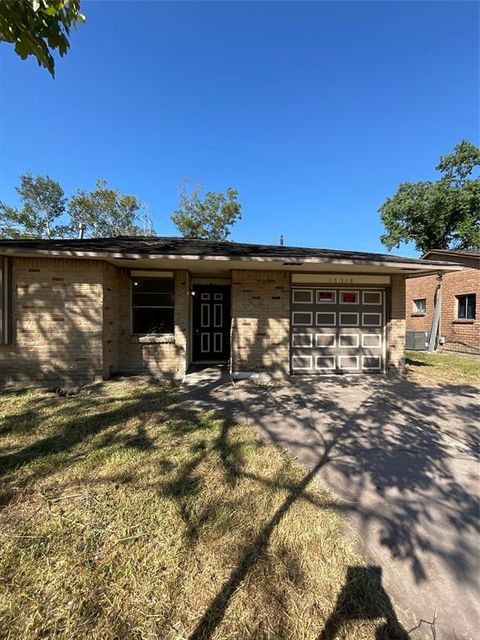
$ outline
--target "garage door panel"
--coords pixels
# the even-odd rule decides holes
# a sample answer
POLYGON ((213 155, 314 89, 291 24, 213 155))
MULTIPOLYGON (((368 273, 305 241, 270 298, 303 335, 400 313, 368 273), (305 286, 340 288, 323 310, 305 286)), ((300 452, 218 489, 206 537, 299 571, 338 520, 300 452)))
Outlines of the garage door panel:
POLYGON ((333 353, 328 355, 317 355, 315 358, 315 367, 316 371, 329 372, 335 372, 336 368, 336 357, 333 353))
POLYGON ((382 371, 384 367, 383 357, 384 349, 384 291, 360 289, 330 289, 323 287, 304 289, 296 289, 292 291, 291 362, 292 372, 317 374, 336 373, 366 373, 382 371))
POLYGON ((356 333, 343 333, 338 336, 338 347, 343 349, 346 348, 356 348, 360 347, 360 334, 356 333))
POLYGON ((292 347, 296 347, 301 348, 303 347, 312 348, 314 344, 314 333, 310 332, 296 332, 292 334, 292 347))
POLYGON ((315 347, 323 349, 328 348, 336 347, 336 343, 337 335, 330 330, 328 331, 321 332, 317 331, 315 334, 315 347))
POLYGON ((359 327, 360 317, 360 313, 356 312, 346 311, 341 311, 339 314, 338 323, 340 327, 359 327))

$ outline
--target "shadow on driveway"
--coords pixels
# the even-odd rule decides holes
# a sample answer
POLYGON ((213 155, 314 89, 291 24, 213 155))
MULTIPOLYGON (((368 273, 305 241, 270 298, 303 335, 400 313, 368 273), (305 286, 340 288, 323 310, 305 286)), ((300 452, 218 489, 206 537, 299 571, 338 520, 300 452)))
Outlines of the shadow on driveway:
POLYGON ((360 537, 367 557, 373 564, 382 566, 386 585, 400 605, 414 614, 414 620, 432 620, 438 609, 437 638, 473 638, 480 625, 478 605, 479 547, 478 450, 478 388, 464 385, 429 388, 378 376, 366 379, 350 378, 294 379, 292 383, 278 388, 268 388, 245 384, 237 389, 248 420, 262 436, 287 450, 309 469, 316 469, 317 477, 342 499, 337 509, 346 514, 360 537))

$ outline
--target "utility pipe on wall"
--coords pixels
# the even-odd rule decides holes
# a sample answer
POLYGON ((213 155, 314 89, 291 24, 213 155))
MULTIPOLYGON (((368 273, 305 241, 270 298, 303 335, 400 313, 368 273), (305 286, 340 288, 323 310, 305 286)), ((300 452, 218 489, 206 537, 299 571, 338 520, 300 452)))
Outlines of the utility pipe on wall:
POLYGON ((434 352, 436 348, 438 331, 439 331, 439 327, 441 314, 442 292, 441 288, 442 286, 442 275, 440 272, 437 276, 438 284, 436 292, 434 314, 433 313, 432 323, 429 342, 428 348, 428 352, 434 352))

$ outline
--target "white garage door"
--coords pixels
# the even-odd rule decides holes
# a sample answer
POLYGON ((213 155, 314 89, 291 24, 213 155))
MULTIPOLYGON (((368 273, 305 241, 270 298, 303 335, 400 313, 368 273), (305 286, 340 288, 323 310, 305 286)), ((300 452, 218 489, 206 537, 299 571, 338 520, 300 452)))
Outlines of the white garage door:
POLYGON ((359 373, 379 372, 384 370, 384 291, 377 289, 336 289, 315 287, 301 288, 292 288, 291 347, 291 371, 295 374, 359 373))

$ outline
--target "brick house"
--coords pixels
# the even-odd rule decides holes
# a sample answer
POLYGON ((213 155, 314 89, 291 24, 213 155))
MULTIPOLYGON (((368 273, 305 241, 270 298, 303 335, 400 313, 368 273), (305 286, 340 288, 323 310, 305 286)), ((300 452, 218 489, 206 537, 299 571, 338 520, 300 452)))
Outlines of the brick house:
POLYGON ((0 240, 0 379, 4 383, 41 384, 77 383, 118 374, 148 373, 157 376, 182 377, 192 362, 228 362, 233 374, 267 370, 275 374, 370 373, 404 368, 405 314, 405 281, 408 276, 457 269, 444 261, 426 261, 379 254, 169 238, 125 238, 62 240, 0 240))
POLYGON ((407 330, 413 348, 423 349, 431 330, 437 293, 441 288, 441 305, 438 348, 447 351, 476 354, 480 354, 480 320, 477 306, 480 293, 480 252, 461 250, 432 250, 423 255, 422 260, 445 260, 456 263, 462 267, 459 271, 445 273, 440 277, 436 274, 408 279, 406 292, 407 330))

